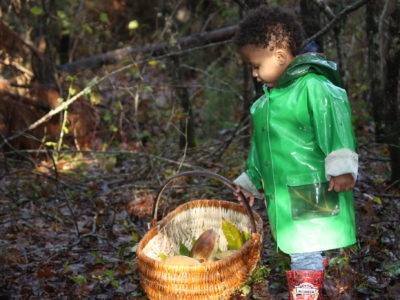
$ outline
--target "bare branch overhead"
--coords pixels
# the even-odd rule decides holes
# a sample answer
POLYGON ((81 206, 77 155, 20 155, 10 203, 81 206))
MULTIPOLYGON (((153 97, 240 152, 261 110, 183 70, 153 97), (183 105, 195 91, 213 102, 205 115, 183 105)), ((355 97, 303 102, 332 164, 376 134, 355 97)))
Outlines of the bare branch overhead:
POLYGON ((335 18, 330 21, 325 27, 318 32, 313 35, 305 40, 302 44, 301 48, 305 47, 307 45, 312 41, 316 39, 320 36, 324 34, 334 27, 334 25, 338 22, 344 17, 346 16, 350 13, 356 10, 366 4, 366 3, 370 1, 371 0, 360 0, 355 3, 344 8, 341 12, 337 14, 335 18))
MULTIPOLYGON (((168 51, 169 47, 168 41, 144 46, 131 46, 96 55, 73 62, 68 64, 62 65, 58 68, 62 71, 69 73, 76 73, 85 69, 92 68, 90 69, 97 68, 103 65, 113 64, 132 55, 140 53, 152 53, 152 55, 160 55, 168 51)), ((204 32, 180 38, 178 42, 181 49, 187 48, 214 42, 228 40, 233 36, 239 25, 232 25, 207 32, 204 32)))

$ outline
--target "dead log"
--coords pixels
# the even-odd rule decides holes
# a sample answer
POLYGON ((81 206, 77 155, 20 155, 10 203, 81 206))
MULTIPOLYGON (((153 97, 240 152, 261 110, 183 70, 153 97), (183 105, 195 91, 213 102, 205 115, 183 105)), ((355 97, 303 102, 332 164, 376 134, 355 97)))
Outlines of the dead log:
MULTIPOLYGON (((85 69, 94 69, 106 65, 113 64, 132 55, 140 53, 151 53, 151 55, 160 55, 167 52, 169 49, 169 42, 163 42, 144 46, 131 46, 88 57, 71 63, 59 66, 59 69, 64 72, 72 74, 76 73, 85 69)), ((232 25, 207 32, 203 32, 178 39, 178 42, 181 49, 198 46, 209 43, 222 41, 230 39, 235 33, 239 25, 232 25)))

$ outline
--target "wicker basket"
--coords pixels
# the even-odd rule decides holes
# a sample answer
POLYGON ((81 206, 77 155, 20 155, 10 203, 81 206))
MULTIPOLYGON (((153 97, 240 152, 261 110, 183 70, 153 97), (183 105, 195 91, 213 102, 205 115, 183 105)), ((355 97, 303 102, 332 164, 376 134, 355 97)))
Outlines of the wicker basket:
POLYGON ((141 284, 147 295, 151 299, 229 299, 231 294, 247 280, 250 272, 254 269, 260 257, 260 250, 262 242, 262 221, 259 215, 251 209, 244 195, 240 191, 239 193, 246 207, 228 201, 216 200, 194 200, 179 206, 160 221, 156 222, 158 205, 162 193, 168 184, 175 178, 186 176, 207 176, 218 180, 234 190, 236 186, 226 178, 210 172, 200 172, 194 171, 179 174, 169 178, 160 190, 156 198, 153 209, 153 219, 150 229, 139 243, 137 250, 137 262, 141 284), (234 254, 222 260, 214 262, 205 262, 199 265, 181 266, 163 263, 160 258, 160 252, 168 256, 178 252, 180 242, 190 247, 193 238, 197 238, 204 230, 213 229, 219 233, 219 246, 221 250, 226 250, 227 242, 222 232, 221 223, 223 219, 232 223, 241 230, 251 232, 251 238, 234 254))

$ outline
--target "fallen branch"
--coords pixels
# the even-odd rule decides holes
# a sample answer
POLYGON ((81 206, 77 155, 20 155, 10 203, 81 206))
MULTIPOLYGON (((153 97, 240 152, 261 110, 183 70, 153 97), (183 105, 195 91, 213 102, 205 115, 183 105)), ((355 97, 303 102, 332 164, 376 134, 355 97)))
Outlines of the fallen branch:
MULTIPOLYGON (((163 54, 169 50, 169 42, 163 42, 145 46, 131 46, 96 55, 86 58, 67 64, 62 65, 57 68, 67 73, 76 73, 88 68, 92 69, 100 67, 104 65, 113 64, 132 55, 140 53, 152 53, 152 55, 159 55, 163 54)), ((233 36, 239 25, 232 25, 207 32, 203 32, 196 34, 183 37, 178 40, 179 48, 184 49, 190 47, 198 46, 210 43, 228 40, 233 36)))

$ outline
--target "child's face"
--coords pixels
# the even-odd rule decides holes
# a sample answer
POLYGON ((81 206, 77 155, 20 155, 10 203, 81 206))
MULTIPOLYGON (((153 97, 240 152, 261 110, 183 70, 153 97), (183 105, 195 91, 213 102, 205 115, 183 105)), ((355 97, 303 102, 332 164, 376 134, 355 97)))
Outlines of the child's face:
POLYGON ((274 87, 285 70, 290 63, 294 58, 292 54, 287 49, 283 48, 276 48, 272 50, 268 48, 264 48, 251 45, 246 45, 241 48, 240 52, 245 61, 249 63, 252 67, 252 76, 256 78, 260 82, 265 82, 268 87, 274 87))

